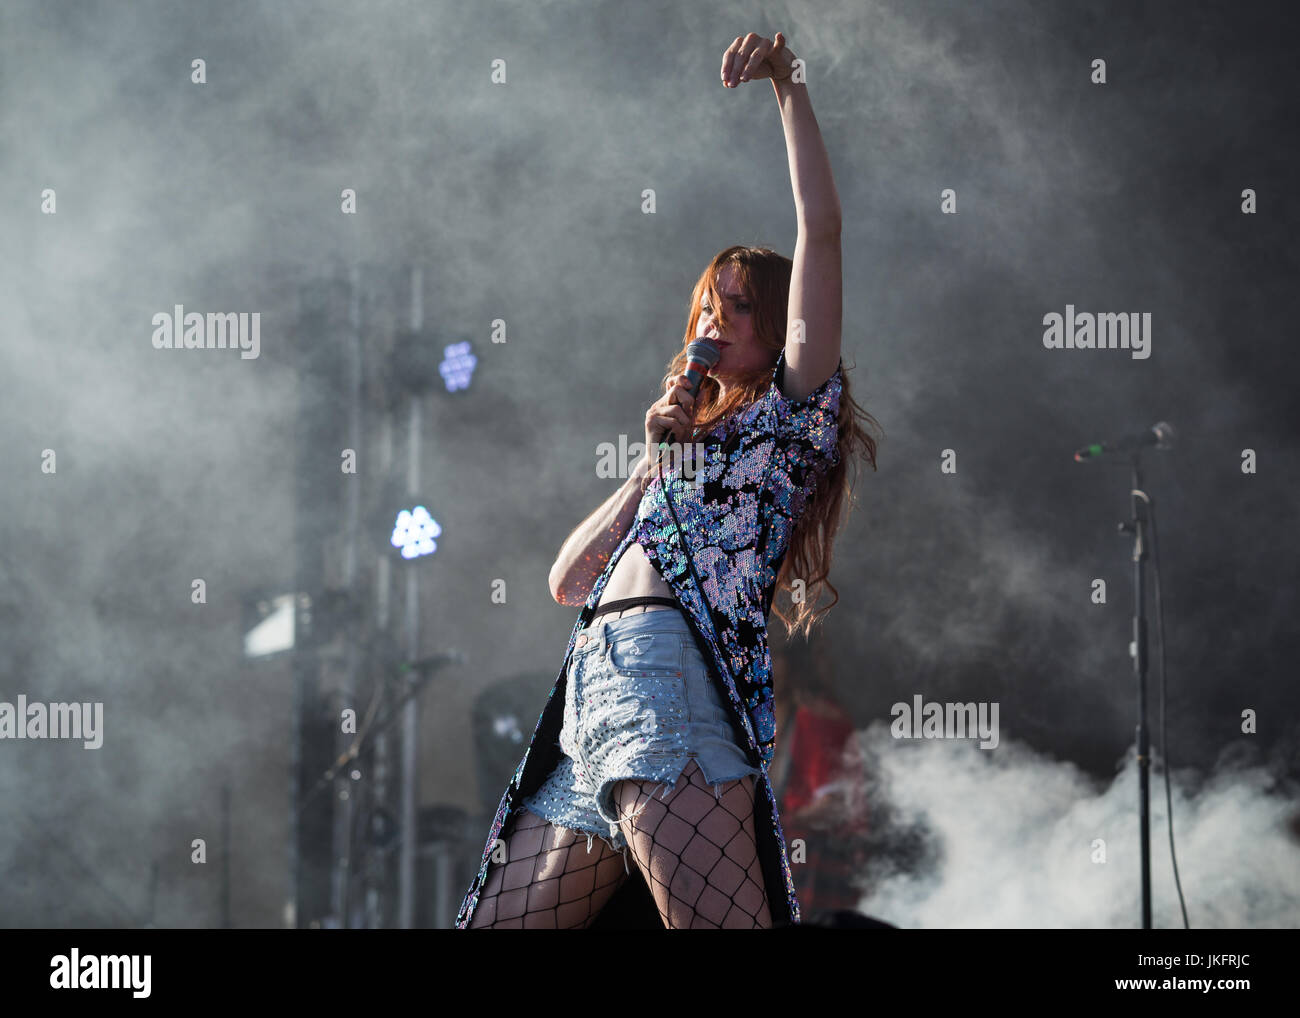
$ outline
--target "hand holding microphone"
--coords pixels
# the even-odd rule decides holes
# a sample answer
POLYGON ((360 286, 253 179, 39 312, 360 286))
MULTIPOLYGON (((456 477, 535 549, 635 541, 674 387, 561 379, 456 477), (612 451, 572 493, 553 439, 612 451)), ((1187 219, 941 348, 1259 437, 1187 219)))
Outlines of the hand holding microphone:
POLYGON ((691 342, 687 351, 688 361, 685 373, 678 376, 671 389, 650 407, 645 418, 646 461, 652 473, 659 459, 659 446, 661 442, 688 441, 694 431, 695 405, 701 383, 721 356, 717 346, 705 338, 691 342))
POLYGON ((694 418, 695 393, 686 375, 678 375, 672 388, 648 409, 645 419, 646 458, 652 469, 657 461, 660 442, 674 442, 676 435, 689 436, 693 430, 694 418))

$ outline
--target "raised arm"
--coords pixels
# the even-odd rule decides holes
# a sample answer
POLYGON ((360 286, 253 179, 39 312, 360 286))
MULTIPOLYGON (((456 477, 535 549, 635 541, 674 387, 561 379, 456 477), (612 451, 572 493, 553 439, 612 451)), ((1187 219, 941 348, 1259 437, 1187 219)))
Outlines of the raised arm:
POLYGON ((723 83, 732 87, 749 80, 771 78, 781 112, 797 220, 797 233, 789 298, 785 354, 786 367, 781 391, 796 402, 805 398, 834 373, 841 354, 842 315, 841 210, 826 149, 804 83, 793 81, 794 56, 786 46, 783 34, 778 32, 773 41, 753 34, 737 38, 724 54, 722 69, 723 83), (796 326, 802 321, 802 334, 796 326))

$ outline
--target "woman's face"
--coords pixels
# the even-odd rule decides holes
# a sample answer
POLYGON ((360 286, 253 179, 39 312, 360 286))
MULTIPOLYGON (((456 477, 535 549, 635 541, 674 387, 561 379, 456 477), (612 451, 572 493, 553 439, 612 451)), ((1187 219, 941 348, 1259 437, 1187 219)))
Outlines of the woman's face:
POLYGON ((740 286, 734 266, 727 265, 719 275, 719 287, 727 303, 725 309, 727 322, 725 333, 720 331, 709 294, 705 293, 701 299, 701 313, 697 323, 696 338, 708 337, 718 345, 722 355, 711 373, 717 376, 727 377, 771 367, 775 360, 771 353, 759 344, 754 332, 752 307, 740 286))

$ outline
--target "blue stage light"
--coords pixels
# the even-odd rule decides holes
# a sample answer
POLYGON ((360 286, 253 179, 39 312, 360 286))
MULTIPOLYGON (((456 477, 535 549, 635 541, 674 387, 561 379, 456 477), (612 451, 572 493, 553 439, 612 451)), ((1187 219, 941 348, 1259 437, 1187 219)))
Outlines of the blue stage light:
POLYGON ((437 545, 435 539, 441 535, 441 527, 430 515, 424 506, 417 506, 412 510, 403 509, 397 516, 390 543, 400 550, 403 558, 410 559, 435 553, 437 545))
POLYGON ((445 346, 445 357, 439 368, 447 390, 451 392, 467 388, 478 359, 470 352, 470 343, 466 341, 445 346))

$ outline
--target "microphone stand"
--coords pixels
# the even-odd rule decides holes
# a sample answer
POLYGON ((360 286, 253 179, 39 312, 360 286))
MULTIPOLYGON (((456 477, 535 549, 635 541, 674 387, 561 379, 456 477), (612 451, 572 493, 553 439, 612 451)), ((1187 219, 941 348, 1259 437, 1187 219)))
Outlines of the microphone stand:
POLYGON ((1143 489, 1143 475, 1139 451, 1132 452, 1132 520, 1118 524, 1119 533, 1133 535, 1134 547, 1132 556, 1134 597, 1133 640, 1130 649, 1137 685, 1137 715, 1136 739, 1139 787, 1142 929, 1152 929, 1150 866, 1149 776, 1150 762, 1146 686, 1148 654, 1147 649, 1147 622, 1145 610, 1145 565, 1148 557, 1147 540, 1148 509, 1153 503, 1143 489))

